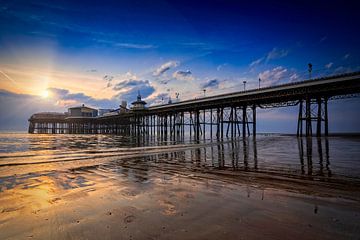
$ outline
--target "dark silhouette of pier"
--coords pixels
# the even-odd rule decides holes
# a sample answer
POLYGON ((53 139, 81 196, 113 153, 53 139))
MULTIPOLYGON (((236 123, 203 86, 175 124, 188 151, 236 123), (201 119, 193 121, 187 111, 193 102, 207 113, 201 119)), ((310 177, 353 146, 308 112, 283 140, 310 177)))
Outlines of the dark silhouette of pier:
POLYGON ((133 134, 139 136, 157 137, 158 139, 176 141, 184 139, 186 133, 192 139, 199 140, 207 135, 211 138, 231 137, 256 135, 256 110, 260 108, 273 108, 295 106, 299 106, 297 130, 297 136, 328 135, 328 110, 327 105, 329 100, 335 100, 343 98, 357 97, 360 92, 360 72, 354 72, 345 74, 329 76, 315 79, 281 85, 206 97, 144 108, 133 108, 132 110, 114 115, 95 117, 72 117, 49 114, 34 114, 29 120, 29 133, 44 133, 95 134, 133 134))

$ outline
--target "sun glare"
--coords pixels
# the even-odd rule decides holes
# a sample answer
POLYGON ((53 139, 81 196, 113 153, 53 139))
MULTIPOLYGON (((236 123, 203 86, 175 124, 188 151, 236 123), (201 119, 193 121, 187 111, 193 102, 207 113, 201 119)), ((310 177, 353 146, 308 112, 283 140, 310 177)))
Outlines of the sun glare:
POLYGON ((42 92, 41 95, 42 98, 48 98, 49 96, 49 91, 46 90, 42 92))

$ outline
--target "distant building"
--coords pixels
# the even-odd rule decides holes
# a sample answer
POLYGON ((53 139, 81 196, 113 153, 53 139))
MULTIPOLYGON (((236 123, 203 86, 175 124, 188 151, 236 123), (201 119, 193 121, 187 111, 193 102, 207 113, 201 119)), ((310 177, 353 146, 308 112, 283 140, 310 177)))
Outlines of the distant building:
POLYGON ((69 108, 68 110, 70 117, 97 117, 98 115, 98 111, 99 110, 88 107, 87 107, 83 104, 82 106, 69 108))
POLYGON ((137 100, 133 102, 132 103, 133 107, 132 105, 132 110, 143 110, 147 108, 145 106, 147 103, 141 99, 141 97, 140 93, 138 93, 137 100))

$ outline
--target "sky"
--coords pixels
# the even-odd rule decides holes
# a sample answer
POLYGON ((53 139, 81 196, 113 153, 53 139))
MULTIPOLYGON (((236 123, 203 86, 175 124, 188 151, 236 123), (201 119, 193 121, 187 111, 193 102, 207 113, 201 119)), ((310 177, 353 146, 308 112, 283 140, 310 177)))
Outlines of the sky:
MULTIPOLYGON (((167 1, 126 1, 55 1, 33 0, 8 1, 0 0, 0 112, 0 130, 26 130, 27 120, 32 113, 50 111, 64 112, 68 107, 83 104, 98 108, 117 108, 122 100, 133 102, 139 91, 149 106, 164 103, 170 98, 182 100, 203 97, 205 88, 207 96, 243 90, 245 80, 247 89, 257 88, 261 78, 261 86, 269 86, 308 79, 307 65, 313 63, 312 78, 316 77, 360 70, 360 22, 358 18, 358 7, 355 1, 167 1)), ((360 131, 356 119, 360 118, 358 98, 329 102, 330 130, 335 132, 360 131)), ((296 132, 296 108, 260 111, 258 131, 277 132, 296 132)))

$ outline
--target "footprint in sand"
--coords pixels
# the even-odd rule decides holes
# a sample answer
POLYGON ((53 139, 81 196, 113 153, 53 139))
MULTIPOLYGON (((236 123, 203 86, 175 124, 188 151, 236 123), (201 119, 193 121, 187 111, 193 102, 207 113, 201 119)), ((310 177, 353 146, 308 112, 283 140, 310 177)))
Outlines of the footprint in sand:
POLYGON ((135 220, 135 216, 131 215, 130 215, 124 218, 124 220, 125 223, 130 223, 134 221, 135 220))

